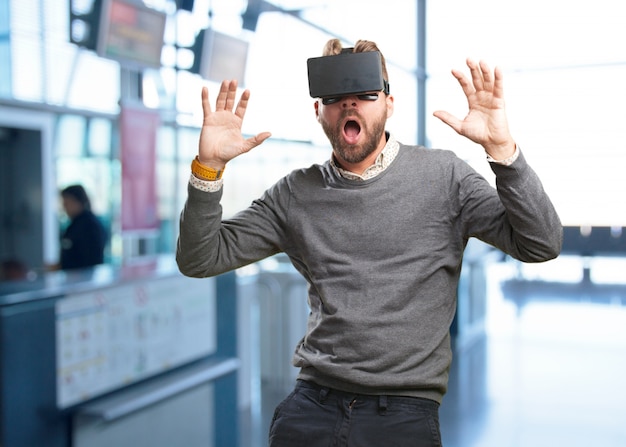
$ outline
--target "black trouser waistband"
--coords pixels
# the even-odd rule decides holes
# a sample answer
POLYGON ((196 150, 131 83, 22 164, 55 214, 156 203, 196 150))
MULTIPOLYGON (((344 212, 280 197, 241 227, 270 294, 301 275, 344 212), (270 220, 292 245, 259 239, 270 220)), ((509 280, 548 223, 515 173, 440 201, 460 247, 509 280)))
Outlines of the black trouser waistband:
POLYGON ((330 397, 335 397, 341 399, 347 399, 352 400, 357 399, 366 402, 377 403, 379 410, 384 411, 391 405, 399 404, 421 406, 432 406, 437 409, 440 405, 431 399, 416 397, 381 394, 378 395, 353 393, 322 386, 313 382, 299 379, 296 384, 296 389, 301 389, 312 390, 318 394, 320 402, 324 402, 330 397))

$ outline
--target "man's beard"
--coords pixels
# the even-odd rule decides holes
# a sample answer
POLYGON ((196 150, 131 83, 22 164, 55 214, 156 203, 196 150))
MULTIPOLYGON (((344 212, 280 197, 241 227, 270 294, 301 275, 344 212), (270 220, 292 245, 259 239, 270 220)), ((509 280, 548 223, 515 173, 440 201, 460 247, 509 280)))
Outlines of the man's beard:
POLYGON ((324 131, 338 157, 347 162, 352 164, 362 162, 377 149, 385 129, 386 117, 386 110, 372 123, 371 128, 356 111, 346 110, 342 114, 336 125, 333 128, 329 123, 322 119, 321 124, 324 131), (364 142, 359 144, 348 144, 342 139, 343 125, 344 119, 350 116, 355 116, 360 118, 361 127, 360 132, 365 135, 364 142))

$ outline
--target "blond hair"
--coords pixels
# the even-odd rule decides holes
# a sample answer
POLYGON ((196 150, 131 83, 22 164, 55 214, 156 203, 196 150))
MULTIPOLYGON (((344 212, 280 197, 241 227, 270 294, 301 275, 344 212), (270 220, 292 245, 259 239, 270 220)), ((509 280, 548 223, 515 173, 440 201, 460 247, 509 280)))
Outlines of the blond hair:
MULTIPOLYGON (((380 53, 381 56, 383 79, 389 82, 385 59, 382 53, 374 42, 366 40, 358 40, 351 51, 355 53, 363 52, 376 51, 380 53)), ((325 45, 323 51, 323 56, 338 55, 344 50, 340 40, 335 38, 328 41, 325 45)))

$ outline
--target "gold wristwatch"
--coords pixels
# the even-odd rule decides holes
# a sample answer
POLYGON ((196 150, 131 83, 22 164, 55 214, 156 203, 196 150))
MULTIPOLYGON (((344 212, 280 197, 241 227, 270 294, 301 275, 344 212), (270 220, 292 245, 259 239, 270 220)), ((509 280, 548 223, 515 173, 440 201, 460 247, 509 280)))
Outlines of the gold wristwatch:
POLYGON ((202 180, 213 181, 221 179, 221 178, 225 169, 219 170, 205 166, 201 164, 197 156, 192 160, 191 168, 193 175, 202 180))

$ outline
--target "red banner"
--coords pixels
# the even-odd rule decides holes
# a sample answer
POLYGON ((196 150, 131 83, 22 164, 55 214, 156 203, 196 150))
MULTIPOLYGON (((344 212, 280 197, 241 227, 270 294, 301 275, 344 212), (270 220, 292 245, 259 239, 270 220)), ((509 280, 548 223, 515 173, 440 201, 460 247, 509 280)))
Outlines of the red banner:
POLYGON ((157 214, 156 167, 156 144, 157 132, 160 122, 159 113, 153 110, 125 105, 121 108, 120 119, 122 178, 122 208, 121 221, 122 231, 156 230, 160 226, 157 214))

